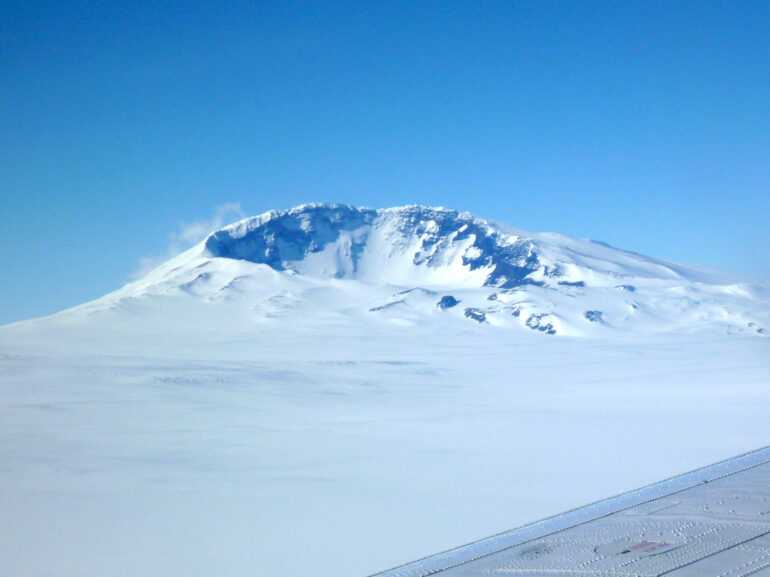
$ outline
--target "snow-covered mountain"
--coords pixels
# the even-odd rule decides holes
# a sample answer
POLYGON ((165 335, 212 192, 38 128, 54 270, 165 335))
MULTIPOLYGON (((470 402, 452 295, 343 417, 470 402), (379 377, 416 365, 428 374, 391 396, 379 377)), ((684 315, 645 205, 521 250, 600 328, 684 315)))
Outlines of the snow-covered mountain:
POLYGON ((575 239, 552 233, 530 233, 453 210, 410 206, 382 210, 341 205, 311 204, 284 211, 271 211, 213 232, 202 242, 133 283, 94 302, 66 312, 70 315, 128 308, 138 314, 144 302, 175 297, 198 302, 221 303, 222 315, 235 311, 239 322, 258 324, 277 317, 292 317, 402 323, 427 322, 472 322, 559 335, 601 335, 611 331, 704 330, 731 333, 767 334, 769 286, 739 278, 734 274, 672 263, 613 248, 600 242, 575 239))
POLYGON ((42 577, 49 575, 140 575, 144 577, 264 576, 268 575, 360 577, 768 444, 770 368, 767 286, 721 273, 663 262, 589 241, 552 234, 531 234, 450 210, 413 207, 376 210, 330 205, 310 205, 248 219, 224 228, 142 278, 102 298, 52 316, 0 327, 0 574, 42 577))

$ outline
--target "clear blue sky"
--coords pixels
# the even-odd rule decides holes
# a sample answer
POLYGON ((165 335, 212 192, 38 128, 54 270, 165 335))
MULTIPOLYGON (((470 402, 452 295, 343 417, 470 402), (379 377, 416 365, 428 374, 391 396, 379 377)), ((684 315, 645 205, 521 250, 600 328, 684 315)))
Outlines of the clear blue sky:
POLYGON ((0 18, 0 323, 46 314, 96 298, 126 282, 146 258, 163 255, 184 236, 182 225, 211 219, 218 206, 237 201, 247 215, 315 200, 382 207, 412 203, 449 206, 528 229, 599 239, 616 246, 666 259, 710 265, 770 277, 770 2, 708 2, 342 2, 34 2, 2 2, 0 18))

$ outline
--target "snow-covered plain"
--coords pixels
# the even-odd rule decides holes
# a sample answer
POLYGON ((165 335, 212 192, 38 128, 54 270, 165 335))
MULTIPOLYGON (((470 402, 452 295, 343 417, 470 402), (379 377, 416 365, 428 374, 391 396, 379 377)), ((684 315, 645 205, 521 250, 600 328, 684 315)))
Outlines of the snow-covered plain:
POLYGON ((767 286, 713 271, 702 271, 555 235, 532 235, 505 229, 528 246, 501 253, 497 248, 516 244, 508 236, 481 243, 483 223, 413 207, 375 216, 317 205, 295 209, 292 225, 264 232, 264 225, 292 213, 273 213, 233 226, 114 294, 56 316, 0 327, 0 576, 362 576, 770 443, 770 349, 767 286), (547 316, 554 332, 527 321, 532 315, 547 316), (478 227, 471 236, 456 233, 464 225, 478 227), (405 235, 405 214, 413 221, 405 235))

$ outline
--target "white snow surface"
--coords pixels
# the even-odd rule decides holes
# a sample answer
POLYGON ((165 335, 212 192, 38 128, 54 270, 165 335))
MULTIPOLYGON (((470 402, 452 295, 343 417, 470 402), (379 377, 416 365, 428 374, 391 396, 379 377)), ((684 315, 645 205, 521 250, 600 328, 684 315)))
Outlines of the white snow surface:
POLYGON ((448 210, 417 207, 377 210, 330 205, 308 205, 235 223, 133 283, 98 300, 53 316, 0 327, 0 575, 49 576, 363 576, 770 443, 770 351, 767 284, 725 273, 674 264, 555 234, 531 234, 448 210))

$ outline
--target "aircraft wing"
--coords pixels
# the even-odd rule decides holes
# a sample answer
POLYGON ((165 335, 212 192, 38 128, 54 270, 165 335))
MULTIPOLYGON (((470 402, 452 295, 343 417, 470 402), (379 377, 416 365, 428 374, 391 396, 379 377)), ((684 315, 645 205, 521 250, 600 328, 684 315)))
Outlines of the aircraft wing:
POLYGON ((495 577, 515 576, 540 577, 703 577, 770 577, 770 447, 761 449, 624 494, 380 573, 371 577, 495 577))

